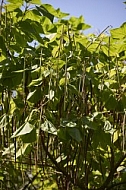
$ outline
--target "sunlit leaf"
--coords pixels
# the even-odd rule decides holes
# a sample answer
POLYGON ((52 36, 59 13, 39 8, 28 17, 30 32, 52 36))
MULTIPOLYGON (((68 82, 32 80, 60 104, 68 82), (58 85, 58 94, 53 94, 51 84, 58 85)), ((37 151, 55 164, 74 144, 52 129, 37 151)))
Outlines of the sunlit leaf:
POLYGON ((59 82, 59 86, 60 84, 61 86, 65 84, 65 78, 61 78, 59 82))
POLYGON ((29 123, 27 122, 23 127, 21 131, 15 136, 18 136, 25 135, 29 133, 33 130, 34 127, 29 123))
POLYGON ((41 11, 42 15, 50 19, 51 21, 52 22, 53 22, 54 16, 55 15, 51 15, 53 14, 49 13, 47 9, 41 5, 42 6, 36 8, 39 10, 40 13, 41 11))
POLYGON ((54 134, 52 135, 57 135, 57 129, 55 127, 50 121, 46 120, 42 125, 41 123, 41 129, 46 132, 49 133, 54 134))
POLYGON ((52 59, 53 65, 54 70, 55 69, 59 68, 60 70, 66 63, 66 62, 62 60, 52 59))
POLYGON ((12 142, 8 148, 5 148, 5 149, 2 154, 3 156, 7 154, 13 154, 15 150, 14 144, 12 142))
POLYGON ((109 74, 110 78, 116 75, 116 70, 115 69, 111 69, 109 74))
POLYGON ((41 3, 42 5, 41 0, 28 0, 28 2, 32 4, 36 4, 41 5, 41 3))
POLYGON ((22 6, 22 2, 17 1, 17 3, 15 2, 11 3, 7 5, 5 6, 7 6, 7 10, 10 11, 10 12, 15 10, 16 9, 21 7, 22 6))
POLYGON ((34 10, 28 10, 23 18, 23 20, 27 19, 31 19, 31 20, 39 22, 41 18, 41 15, 38 14, 40 13, 34 10))
POLYGON ((24 0, 8 0, 6 1, 13 4, 20 3, 22 4, 24 0))
POLYGON ((40 6, 49 12, 49 13, 58 18, 62 18, 68 16, 69 14, 68 13, 64 13, 59 10, 61 9, 56 9, 58 10, 54 9, 54 7, 52 5, 48 4, 44 4, 40 6))
POLYGON ((50 100, 52 100, 54 96, 54 91, 52 90, 50 90, 48 95, 45 96, 50 100))
POLYGON ((110 31, 113 38, 122 39, 120 38, 125 38, 126 36, 126 22, 125 22, 120 26, 122 27, 113 29, 110 31))
POLYGON ((30 146, 30 144, 28 143, 24 143, 26 144, 23 144, 17 152, 16 154, 16 158, 21 157, 19 156, 23 156, 30 146))
MULTIPOLYGON (((34 80, 32 80, 32 82, 28 85, 29 87, 34 86, 40 86, 42 83, 42 77, 39 78, 34 80)), ((30 96, 30 95, 29 94, 29 96, 30 96)))
POLYGON ((0 176, 0 181, 3 181, 4 179, 4 177, 2 176, 0 176))
POLYGON ((113 143, 114 143, 118 140, 119 136, 119 130, 117 130, 114 132, 113 139, 113 143))
POLYGON ((92 171, 93 175, 97 176, 101 175, 100 176, 102 175, 101 172, 100 173, 97 169, 96 171, 92 171))

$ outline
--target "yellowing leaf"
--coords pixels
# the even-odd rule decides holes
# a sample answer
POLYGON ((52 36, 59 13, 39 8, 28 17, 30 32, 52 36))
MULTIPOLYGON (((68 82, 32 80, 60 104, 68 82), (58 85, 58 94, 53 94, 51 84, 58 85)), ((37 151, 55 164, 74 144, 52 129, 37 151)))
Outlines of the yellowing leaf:
POLYGON ((108 48, 107 46, 103 45, 102 44, 101 49, 105 55, 110 56, 116 56, 118 52, 117 51, 116 47, 114 45, 108 48))
POLYGON ((53 64, 54 65, 52 65, 54 69, 58 69, 56 68, 61 69, 66 63, 66 62, 62 60, 56 58, 52 58, 51 60, 53 64))
POLYGON ((119 131, 117 129, 114 133, 113 138, 113 143, 117 141, 119 137, 119 131))
POLYGON ((111 69, 109 73, 109 76, 110 78, 114 76, 115 74, 116 76, 116 70, 115 69, 111 69))
POLYGON ((34 4, 36 4, 41 5, 41 3, 42 5, 41 0, 30 0, 29 3, 34 4))
POLYGON ((61 78, 59 82, 60 87, 61 86, 65 84, 65 78, 61 78))
POLYGON ((14 101, 12 99, 10 102, 10 114, 13 114, 14 110, 15 112, 16 106, 16 105, 14 101))
POLYGON ((15 10, 16 9, 21 7, 22 6, 22 2, 17 1, 19 2, 15 3, 11 3, 6 5, 8 11, 10 11, 10 12, 15 10))
POLYGON ((95 42, 92 44, 87 48, 89 52, 90 50, 91 54, 92 52, 96 51, 99 46, 99 43, 97 42, 95 42))
POLYGON ((6 1, 13 4, 20 3, 22 4, 23 2, 23 0, 8 0, 6 1))
POLYGON ((23 18, 23 20, 28 19, 35 21, 38 21, 39 22, 41 18, 41 16, 36 14, 35 14, 34 10, 28 10, 23 18))
POLYGON ((95 175, 102 175, 100 171, 96 170, 97 171, 92 171, 92 174, 95 175))

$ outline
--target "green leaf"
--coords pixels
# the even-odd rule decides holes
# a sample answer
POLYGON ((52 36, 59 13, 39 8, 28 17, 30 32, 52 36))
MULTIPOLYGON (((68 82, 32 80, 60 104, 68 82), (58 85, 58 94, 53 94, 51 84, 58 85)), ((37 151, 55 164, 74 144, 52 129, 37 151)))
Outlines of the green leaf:
POLYGON ((80 18, 75 17, 71 17, 69 20, 69 24, 72 25, 70 26, 76 30, 84 30, 90 28, 91 26, 84 23, 84 19, 83 16, 78 17, 80 18))
POLYGON ((71 137, 78 142, 80 142, 82 140, 79 129, 76 128, 77 125, 76 122, 65 120, 63 119, 61 123, 61 127, 59 131, 58 129, 58 134, 59 138, 60 138, 64 140, 69 140, 69 136, 71 137))
POLYGON ((41 25, 45 34, 51 29, 52 29, 53 25, 51 22, 47 17, 43 16, 41 18, 41 25))
POLYGON ((50 14, 52 13, 49 13, 47 9, 41 5, 40 7, 36 7, 39 12, 43 14, 42 15, 50 19, 51 23, 52 21, 53 23, 54 15, 50 14))
MULTIPOLYGON (((116 47, 117 48, 117 53, 125 52, 126 51, 126 41, 124 39, 123 42, 120 42, 120 44, 116 44, 117 47, 116 47)), ((119 56, 120 58, 123 58, 123 56, 119 56)), ((122 40, 121 40, 122 41, 122 40)), ((125 55, 124 55, 125 56, 125 55)))
POLYGON ((27 99, 28 101, 32 103, 36 103, 40 100, 42 99, 42 95, 41 88, 38 88, 28 94, 27 99))
POLYGON ((91 28, 91 26, 87 24, 83 23, 80 23, 79 25, 78 23, 77 30, 85 30, 91 28))
POLYGON ((52 15, 58 18, 62 18, 68 16, 69 14, 68 13, 64 13, 59 10, 61 9, 56 9, 58 10, 54 9, 54 7, 52 5, 48 4, 44 4, 39 7, 43 8, 52 15))
POLYGON ((58 129, 57 134, 60 140, 63 141, 69 141, 70 140, 70 136, 69 136, 67 131, 65 127, 60 127, 60 129, 58 129))
POLYGON ((116 51, 116 47, 113 45, 114 46, 110 45, 112 46, 108 48, 105 44, 104 46, 101 46, 101 50, 106 54, 104 55, 111 56, 117 56, 117 52, 119 51, 116 51))
POLYGON ((58 60, 54 58, 51 59, 51 60, 53 63, 53 68, 55 69, 59 68, 57 69, 60 69, 67 63, 63 60, 58 59, 60 60, 58 60))
POLYGON ((4 37, 0 35, 0 50, 1 48, 0 53, 2 49, 2 52, 6 53, 6 49, 5 42, 3 38, 4 37))
POLYGON ((84 37, 78 37, 80 38, 76 37, 76 41, 85 47, 86 47, 89 42, 87 38, 88 37, 82 36, 84 37))
POLYGON ((69 16, 69 13, 67 13, 61 12, 59 8, 56 10, 57 14, 58 15, 53 15, 61 19, 62 18, 67 17, 65 16, 69 16))
POLYGON ((41 16, 38 11, 34 10, 28 10, 23 18, 23 20, 27 19, 31 19, 29 20, 40 22, 41 16))
POLYGON ((3 181, 4 179, 4 177, 2 176, 0 176, 0 181, 3 181))
POLYGON ((67 127, 67 131, 70 136, 75 140, 78 142, 82 141, 82 139, 80 133, 80 131, 76 128, 74 127, 70 128, 72 127, 68 128, 67 127))
MULTIPOLYGON (((26 46, 27 42, 25 38, 25 35, 20 33, 20 31, 18 29, 14 28, 12 28, 13 35, 15 36, 15 39, 17 43, 18 44, 22 47, 26 46)), ((18 51, 17 45, 16 47, 16 51, 18 51)), ((13 47, 14 47, 14 45, 10 46, 13 47)), ((21 50, 20 49, 20 51, 21 51, 21 50)))
POLYGON ((99 46, 99 42, 96 42, 92 43, 89 47, 88 45, 88 49, 87 47, 88 51, 92 52, 90 53, 96 52, 96 51, 99 46))
POLYGON ((96 148, 99 146, 103 148, 104 149, 106 149, 109 144, 110 147, 111 143, 111 134, 107 133, 106 134, 103 130, 99 129, 100 130, 95 130, 93 136, 93 142, 92 140, 93 144, 93 147, 96 148))
POLYGON ((24 103, 21 97, 16 97, 18 98, 14 98, 13 100, 17 107, 21 109, 25 107, 24 103))
POLYGON ((37 138, 36 137, 36 130, 34 129, 29 133, 21 136, 21 138, 24 144, 25 143, 31 143, 35 142, 37 138))
POLYGON ((42 43, 43 42, 42 38, 41 38, 39 33, 41 33, 39 32, 43 33, 42 27, 39 26, 41 25, 37 23, 39 22, 31 21, 30 19, 26 19, 26 20, 23 21, 23 20, 18 23, 19 24, 19 28, 20 26, 22 31, 24 31, 22 32, 26 34, 24 35, 28 37, 27 38, 28 42, 32 42, 33 39, 38 41, 42 43))
POLYGON ((94 117, 91 117, 87 116, 83 118, 83 126, 84 124, 85 128, 94 129, 92 130, 97 130, 98 128, 97 122, 92 121, 94 120, 94 117))

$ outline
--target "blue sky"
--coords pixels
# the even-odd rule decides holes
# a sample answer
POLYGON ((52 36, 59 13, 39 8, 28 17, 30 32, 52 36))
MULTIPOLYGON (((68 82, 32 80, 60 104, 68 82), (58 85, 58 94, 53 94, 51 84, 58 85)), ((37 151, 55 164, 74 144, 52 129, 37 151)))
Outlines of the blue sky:
POLYGON ((104 29, 109 25, 111 25, 115 28, 120 26, 123 22, 126 22, 126 6, 123 2, 125 1, 123 0, 42 0, 42 3, 47 3, 52 5, 56 8, 59 8, 64 12, 70 13, 71 16, 77 16, 83 15, 86 23, 91 25, 92 27, 92 32, 100 32, 104 29))

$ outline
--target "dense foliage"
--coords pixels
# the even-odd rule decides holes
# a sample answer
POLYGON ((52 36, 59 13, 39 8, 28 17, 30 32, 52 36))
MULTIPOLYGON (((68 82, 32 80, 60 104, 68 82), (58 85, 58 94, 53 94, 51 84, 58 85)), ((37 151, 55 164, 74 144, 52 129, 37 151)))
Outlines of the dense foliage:
POLYGON ((102 32, 98 36, 94 34, 85 35, 84 30, 91 27, 84 22, 83 17, 68 17, 68 14, 64 13, 48 4, 41 4, 39 0, 9 0, 7 4, 2 0, 0 14, 0 120, 0 190, 14 189, 30 189, 58 189, 65 190, 79 189, 86 190, 125 189, 126 185, 126 179, 125 166, 126 162, 125 145, 126 96, 126 22, 120 28, 112 29, 108 27, 102 32))

